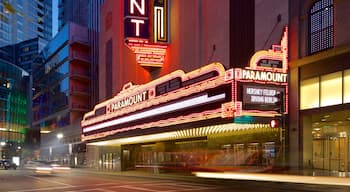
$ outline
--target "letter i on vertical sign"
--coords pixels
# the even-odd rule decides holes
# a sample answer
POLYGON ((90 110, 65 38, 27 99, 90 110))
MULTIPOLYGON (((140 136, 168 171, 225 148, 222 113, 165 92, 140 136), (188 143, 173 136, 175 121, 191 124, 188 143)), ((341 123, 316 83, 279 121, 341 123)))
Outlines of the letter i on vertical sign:
POLYGON ((153 22, 154 42, 167 42, 168 40, 167 35, 168 29, 167 24, 168 26, 167 19, 167 0, 154 0, 153 17, 153 22))

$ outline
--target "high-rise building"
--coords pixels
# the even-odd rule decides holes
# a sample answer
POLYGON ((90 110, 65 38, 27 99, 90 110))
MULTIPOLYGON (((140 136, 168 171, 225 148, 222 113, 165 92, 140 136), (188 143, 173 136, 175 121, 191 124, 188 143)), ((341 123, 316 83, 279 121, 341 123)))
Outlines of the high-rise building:
POLYGON ((40 130, 41 134, 41 157, 48 159, 57 159, 68 163, 72 155, 77 153, 73 148, 80 143, 80 139, 81 131, 79 123, 84 113, 90 109, 90 91, 91 73, 90 69, 91 65, 90 44, 88 39, 89 31, 87 28, 73 23, 67 23, 41 52, 37 61, 42 62, 38 69, 33 73, 33 85, 34 89, 33 102, 33 121, 32 125, 34 129, 40 130), (65 136, 60 140, 55 136, 60 133, 65 136))
POLYGON ((91 45, 90 53, 91 57, 91 72, 92 76, 91 87, 91 104, 96 104, 98 100, 98 73, 99 51, 99 42, 100 20, 100 9, 101 5, 105 0, 76 0, 72 1, 62 0, 58 0, 58 31, 68 22, 72 22, 85 27, 89 28, 89 41, 91 45))
POLYGON ((20 158, 23 150, 28 151, 24 144, 28 144, 31 142, 27 142, 26 135, 30 127, 30 113, 27 112, 30 111, 30 97, 29 97, 31 90, 31 76, 25 71, 19 67, 8 62, 0 60, 0 65, 0 133, 0 158, 7 159, 15 157, 20 158))
POLYGON ((104 1, 105 0, 77 0, 73 1, 65 0, 59 0, 58 5, 58 30, 59 30, 68 22, 72 22, 88 28, 93 29, 97 31, 99 31, 100 6, 104 1))
POLYGON ((350 5, 350 1, 320 0, 295 0, 289 1, 290 11, 290 50, 289 54, 290 62, 290 118, 289 122, 290 146, 290 162, 293 167, 300 168, 324 170, 326 172, 344 175, 346 173, 350 171, 349 137, 350 133, 350 65, 348 64, 350 57, 350 43, 349 30, 350 22, 348 19, 350 5))
POLYGON ((40 41, 41 45, 39 46, 42 47, 52 38, 52 0, 40 0, 30 1, 16 0, 14 1, 2 0, 0 4, 0 13, 1 17, 0 22, 0 46, 3 46, 11 44, 15 44, 29 39, 38 38, 45 40, 46 41, 40 41))
POLYGON ((0 58, 7 61, 20 67, 29 73, 32 74, 33 70, 35 70, 35 64, 38 62, 34 62, 38 55, 40 50, 43 49, 39 46, 43 45, 42 40, 41 38, 34 38, 32 39, 26 40, 16 44, 9 45, 2 47, 0 47, 0 58))
POLYGON ((98 97, 98 55, 99 51, 98 47, 100 7, 102 0, 84 0, 70 1, 60 0, 58 3, 58 33, 44 50, 33 66, 41 66, 38 73, 34 74, 36 92, 33 98, 34 127, 40 128, 41 134, 41 157, 49 159, 57 158, 62 161, 81 164, 81 155, 76 156, 83 151, 84 147, 81 143, 81 132, 80 121, 84 113, 90 109, 97 103, 98 97), (59 141, 65 145, 59 145, 56 134, 61 133, 65 136, 59 141), (47 87, 54 83, 57 87, 53 89, 47 87), (74 156, 78 161, 69 161, 74 156))

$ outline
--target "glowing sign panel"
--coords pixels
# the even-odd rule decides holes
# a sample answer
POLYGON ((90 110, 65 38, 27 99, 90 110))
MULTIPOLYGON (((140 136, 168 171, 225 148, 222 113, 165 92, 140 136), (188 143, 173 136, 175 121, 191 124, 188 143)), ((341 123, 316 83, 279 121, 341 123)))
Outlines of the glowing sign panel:
POLYGON ((163 64, 165 60, 165 56, 167 47, 166 45, 150 44, 146 40, 129 39, 127 42, 128 47, 132 50, 133 50, 136 55, 136 60, 139 65, 146 67, 162 67, 163 64))
POLYGON ((124 32, 125 42, 130 49, 136 54, 136 59, 138 64, 139 64, 147 69, 151 69, 154 67, 162 67, 165 62, 165 58, 167 46, 165 43, 168 42, 168 17, 167 0, 125 0, 124 15, 124 32), (153 33, 153 37, 151 37, 150 33, 153 33))
POLYGON ((147 100, 147 91, 144 91, 144 92, 134 95, 119 101, 111 103, 107 106, 107 113, 111 113, 121 109, 122 108, 133 105, 137 103, 139 103, 143 101, 147 100))
POLYGON ((168 41, 167 34, 168 30, 167 17, 167 0, 157 0, 155 1, 154 1, 153 20, 154 24, 153 28, 154 36, 154 42, 166 42, 168 41))
POLYGON ((268 110, 272 110, 276 108, 275 103, 278 99, 276 96, 279 93, 284 91, 284 87, 271 86, 261 85, 243 85, 243 105, 244 109, 249 109, 268 110))
POLYGON ((240 76, 241 79, 259 81, 266 81, 271 82, 286 83, 287 81, 287 75, 286 73, 282 73, 270 71, 260 71, 254 70, 242 69, 240 76))
POLYGON ((125 16, 124 18, 125 38, 135 37, 148 39, 149 37, 149 32, 148 11, 148 0, 125 0, 125 11, 124 9, 125 16))
POLYGON ((149 35, 148 26, 149 25, 148 20, 141 20, 129 18, 125 18, 124 23, 125 21, 125 30, 124 30, 126 39, 127 38, 134 37, 148 39, 149 35))

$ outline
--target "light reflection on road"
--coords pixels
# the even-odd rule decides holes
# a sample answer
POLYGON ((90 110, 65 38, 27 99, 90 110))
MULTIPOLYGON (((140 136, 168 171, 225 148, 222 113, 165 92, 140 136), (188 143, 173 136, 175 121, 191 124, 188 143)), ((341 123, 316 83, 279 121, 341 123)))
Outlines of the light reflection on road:
POLYGON ((268 173, 270 174, 258 173, 248 173, 226 172, 221 172, 223 173, 215 172, 194 172, 193 174, 197 176, 198 177, 205 178, 228 179, 239 180, 262 181, 282 182, 293 183, 312 184, 333 185, 350 186, 350 178, 344 178, 324 176, 308 176, 296 175, 278 174, 274 174, 268 173))

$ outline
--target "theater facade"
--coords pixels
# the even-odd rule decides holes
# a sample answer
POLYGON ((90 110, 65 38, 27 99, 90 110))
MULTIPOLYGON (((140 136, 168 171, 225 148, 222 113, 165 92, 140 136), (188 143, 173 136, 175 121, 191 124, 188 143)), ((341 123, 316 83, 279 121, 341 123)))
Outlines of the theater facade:
POLYGON ((117 95, 96 105, 93 110, 85 114, 81 122, 82 132, 82 140, 87 143, 87 163, 89 167, 122 171, 140 169, 144 170, 155 169, 164 171, 185 170, 231 170, 257 168, 265 169, 281 164, 284 160, 286 144, 285 126, 283 119, 288 112, 286 104, 288 99, 287 72, 287 28, 280 45, 274 45, 271 49, 257 52, 251 59, 249 67, 226 69, 219 63, 212 63, 187 73, 181 70, 176 71, 145 84, 139 85, 127 83, 117 95))

